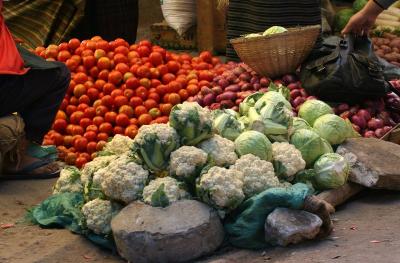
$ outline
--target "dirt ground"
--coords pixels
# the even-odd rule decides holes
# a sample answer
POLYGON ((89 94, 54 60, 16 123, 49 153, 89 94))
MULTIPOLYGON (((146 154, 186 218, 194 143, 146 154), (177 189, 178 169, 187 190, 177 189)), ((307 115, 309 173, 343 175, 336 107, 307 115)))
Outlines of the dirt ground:
MULTIPOLYGON (((365 192, 350 202, 340 207, 334 216, 335 230, 327 239, 320 241, 314 241, 287 248, 276 248, 263 251, 251 251, 232 249, 224 249, 212 257, 203 259, 197 262, 211 263, 252 262, 280 262, 284 263, 299 262, 355 262, 374 263, 378 262, 393 263, 400 262, 400 194, 391 192, 374 192, 365 192)), ((17 225, 6 229, 0 228, 0 263, 58 263, 98 262, 111 263, 124 262, 121 258, 106 251, 102 251, 83 238, 65 230, 43 229, 35 226, 17 225)), ((21 218, 27 209, 45 199, 50 193, 54 180, 38 180, 36 181, 0 181, 0 225, 13 224, 21 218)))

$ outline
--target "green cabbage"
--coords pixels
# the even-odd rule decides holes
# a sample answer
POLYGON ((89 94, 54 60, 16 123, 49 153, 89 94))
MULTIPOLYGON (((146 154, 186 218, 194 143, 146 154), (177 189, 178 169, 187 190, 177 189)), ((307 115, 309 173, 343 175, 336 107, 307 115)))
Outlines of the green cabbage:
POLYGON ((331 145, 335 145, 340 144, 350 135, 353 129, 346 124, 345 120, 338 116, 333 114, 329 114, 322 116, 317 119, 314 124, 314 129, 320 136, 328 141, 331 145))
POLYGON ((355 0, 353 4, 353 8, 355 12, 357 12, 361 10, 368 2, 368 0, 355 0))
POLYGON ((332 147, 322 138, 315 132, 311 130, 305 129, 302 129, 295 131, 291 137, 290 142, 292 144, 300 151, 304 160, 306 161, 307 167, 311 167, 318 158, 323 154, 333 152, 332 147))
POLYGON ((353 9, 349 8, 345 8, 337 12, 335 16, 334 27, 337 32, 339 32, 343 30, 343 29, 347 24, 350 19, 355 13, 353 9))
POLYGON ((260 159, 268 161, 272 160, 272 147, 271 143, 265 135, 257 131, 246 131, 241 134, 235 141, 235 149, 239 156, 242 156, 248 154, 252 154, 259 157, 260 159))
POLYGON ((250 108, 253 107, 254 107, 255 103, 265 94, 261 92, 256 92, 246 97, 244 101, 240 103, 239 107, 239 111, 241 115, 247 115, 250 108))
POLYGON ((333 114, 333 111, 331 107, 327 104, 326 103, 319 100, 308 100, 302 105, 300 107, 298 114, 298 116, 302 118, 308 122, 311 126, 313 126, 316 119, 326 114, 333 114))
POLYGON ((244 128, 244 126, 240 121, 236 119, 236 114, 225 110, 226 111, 221 111, 221 113, 216 116, 213 121, 213 130, 221 136, 228 139, 233 141, 240 135, 244 128))
POLYGON ((260 112, 262 108, 263 108, 268 104, 272 104, 274 105, 280 102, 284 103, 285 107, 290 110, 292 109, 292 107, 289 101, 287 100, 286 99, 282 93, 275 91, 270 91, 266 93, 262 96, 262 97, 258 99, 254 106, 257 111, 260 112))
POLYGON ((332 189, 337 188, 345 184, 348 178, 350 170, 350 166, 343 156, 335 153, 330 153, 322 155, 314 164, 314 169, 315 173, 314 180, 316 186, 319 190, 332 189))
POLYGON ((280 33, 283 33, 289 31, 285 28, 280 26, 273 26, 269 28, 263 33, 263 37, 264 36, 280 33))
POLYGON ((307 121, 299 117, 294 117, 293 120, 293 127, 294 131, 296 131, 302 129, 312 129, 312 128, 307 121))

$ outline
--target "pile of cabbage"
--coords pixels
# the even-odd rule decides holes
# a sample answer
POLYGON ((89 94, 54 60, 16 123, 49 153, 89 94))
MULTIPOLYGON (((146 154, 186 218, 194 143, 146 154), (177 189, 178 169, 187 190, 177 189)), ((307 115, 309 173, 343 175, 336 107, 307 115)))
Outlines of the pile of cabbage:
POLYGON ((168 124, 155 124, 142 126, 134 139, 117 134, 95 158, 80 170, 74 167, 65 167, 54 187, 54 195, 66 193, 81 193, 85 199, 81 211, 85 219, 83 225, 98 235, 111 236, 110 221, 125 206, 132 202, 139 201, 155 207, 165 207, 176 201, 184 199, 194 199, 199 200, 215 208, 223 218, 246 200, 271 188, 291 187, 295 183, 300 182, 308 184, 317 191, 339 187, 346 182, 349 172, 349 166, 342 156, 334 153, 332 147, 355 135, 350 124, 332 114, 332 109, 322 102, 315 100, 307 102, 300 108, 299 117, 294 117, 288 98, 289 93, 286 87, 279 86, 266 93, 255 93, 248 97, 240 106, 240 113, 230 110, 211 111, 194 102, 186 102, 173 107, 168 124))

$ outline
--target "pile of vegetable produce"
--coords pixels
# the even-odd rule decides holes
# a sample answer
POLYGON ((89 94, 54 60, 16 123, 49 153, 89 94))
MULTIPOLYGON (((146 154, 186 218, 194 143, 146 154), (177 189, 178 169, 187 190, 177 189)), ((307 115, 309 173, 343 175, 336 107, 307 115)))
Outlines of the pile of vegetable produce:
POLYGON ((372 37, 372 41, 374 45, 375 54, 380 57, 393 64, 397 66, 400 66, 400 37, 392 33, 391 33, 384 31, 374 31, 374 37, 372 37))
MULTIPOLYGON (((355 105, 341 104, 336 107, 334 112, 344 119, 347 119, 351 121, 354 129, 365 137, 370 137, 381 138, 397 124, 400 123, 400 97, 393 93, 389 93, 384 99, 374 100, 368 100, 360 105, 355 105)), ((394 87, 398 81, 392 81, 394 87)))
POLYGON ((214 57, 208 52, 202 52, 197 58, 185 53, 179 54, 171 53, 158 46, 154 46, 148 41, 142 41, 137 44, 129 45, 123 38, 108 42, 98 37, 94 37, 90 40, 80 41, 76 39, 72 39, 67 43, 36 48, 35 53, 48 60, 64 62, 72 73, 72 79, 67 93, 58 112, 51 131, 46 135, 43 144, 48 145, 57 145, 60 153, 60 158, 68 164, 74 164, 80 167, 93 158, 92 154, 100 150, 110 138, 117 134, 122 134, 134 138, 140 126, 152 123, 168 123, 168 115, 173 106, 198 93, 201 87, 211 88, 214 76, 223 73, 226 65, 222 64, 218 58, 214 57))
POLYGON ((339 187, 347 181, 349 166, 342 156, 333 153, 332 147, 343 142, 346 138, 357 136, 349 123, 334 114, 329 106, 319 100, 309 100, 299 108, 299 113, 304 119, 294 116, 288 97, 289 91, 285 86, 271 85, 275 89, 265 93, 258 92, 249 96, 239 105, 240 113, 227 109, 211 111, 195 102, 185 102, 172 107, 168 124, 159 124, 145 125, 139 128, 138 133, 133 139, 123 135, 116 135, 91 162, 86 163, 81 170, 71 166, 63 169, 54 189, 54 195, 66 193, 75 193, 82 194, 85 200, 81 210, 87 230, 106 238, 111 237, 110 221, 120 209, 131 202, 138 200, 155 207, 165 207, 178 200, 193 198, 200 200, 219 211, 219 215, 223 217, 235 210, 242 202, 270 188, 288 187, 297 182, 307 183, 317 191, 339 187))

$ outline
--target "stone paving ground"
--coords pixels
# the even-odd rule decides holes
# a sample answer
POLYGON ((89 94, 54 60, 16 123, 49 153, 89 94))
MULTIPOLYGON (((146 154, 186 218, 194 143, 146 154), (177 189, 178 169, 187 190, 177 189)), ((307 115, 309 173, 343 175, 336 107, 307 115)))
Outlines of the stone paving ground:
MULTIPOLYGON (((220 251, 214 256, 197 261, 207 263, 272 262, 289 263, 328 262, 375 263, 379 262, 388 263, 400 263, 400 194, 395 192, 372 191, 363 193, 353 200, 340 207, 334 216, 335 230, 330 237, 321 241, 313 241, 287 248, 281 248, 267 249, 263 251, 251 251, 228 248, 220 251)), ((55 263, 59 262, 68 263, 91 262, 117 263, 124 262, 121 258, 106 251, 102 251, 83 238, 64 230, 44 229, 34 226, 18 225, 14 227, 0 230, 0 263, 55 263)), ((55 180, 36 180, 34 181, 0 181, 0 224, 14 223, 24 215, 25 211, 47 197, 50 193, 55 180)))

